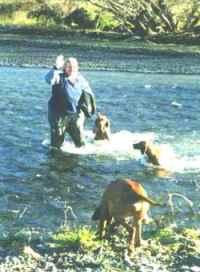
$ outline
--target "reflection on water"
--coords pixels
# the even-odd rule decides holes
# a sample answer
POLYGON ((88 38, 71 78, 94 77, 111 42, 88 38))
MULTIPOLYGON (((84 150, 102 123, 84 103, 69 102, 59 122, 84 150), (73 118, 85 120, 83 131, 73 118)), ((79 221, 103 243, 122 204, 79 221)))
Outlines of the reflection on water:
MULTIPOLYGON (((62 151, 51 150, 48 146, 49 130, 47 119, 47 102, 50 95, 50 88, 42 81, 46 69, 0 68, 1 76, 0 81, 1 95, 0 106, 1 114, 0 118, 1 128, 0 136, 1 140, 0 151, 0 218, 2 234, 15 226, 28 227, 37 227, 50 230, 60 225, 64 218, 64 208, 65 202, 72 207, 80 222, 87 222, 94 208, 98 203, 105 187, 110 181, 119 177, 130 177, 140 181, 153 198, 164 198, 168 192, 179 192, 184 194, 194 202, 195 209, 199 212, 200 168, 200 144, 199 137, 200 133, 199 122, 200 115, 199 106, 200 97, 198 76, 172 75, 149 75, 125 73, 93 72, 87 72, 86 76, 90 80, 97 98, 98 111, 106 113, 111 121, 112 138, 111 143, 100 142, 93 144, 91 130, 94 120, 88 120, 87 128, 88 134, 88 144, 81 149, 76 149, 67 139, 62 151), (164 164, 160 169, 151 166, 145 162, 140 154, 132 149, 132 143, 145 139, 154 141, 163 148, 164 164)), ((179 211, 177 222, 190 225, 197 224, 198 219, 190 220, 184 217, 187 207, 179 211)), ((163 213, 162 209, 156 208, 152 210, 152 214, 157 216, 163 213)))

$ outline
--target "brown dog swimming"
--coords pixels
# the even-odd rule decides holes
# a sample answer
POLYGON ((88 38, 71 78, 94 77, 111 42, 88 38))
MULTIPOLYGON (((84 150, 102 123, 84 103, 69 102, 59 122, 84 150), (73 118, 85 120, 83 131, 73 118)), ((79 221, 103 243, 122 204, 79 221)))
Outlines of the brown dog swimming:
POLYGON ((159 163, 161 152, 159 147, 149 143, 145 142, 147 141, 142 141, 135 144, 133 144, 133 148, 136 149, 140 150, 142 154, 146 154, 149 162, 155 165, 160 165, 160 161, 159 163))
POLYGON ((98 140, 105 140, 105 139, 109 140, 110 138, 110 133, 111 135, 110 128, 110 123, 109 119, 105 115, 98 113, 98 115, 95 121, 95 129, 94 127, 95 138, 93 139, 98 140))
POLYGON ((121 225, 125 227, 129 233, 129 250, 133 247, 137 247, 141 245, 142 227, 142 222, 148 218, 147 213, 151 205, 156 206, 156 205, 161 206, 160 204, 152 200, 148 197, 146 192, 142 186, 138 182, 128 179, 121 179, 113 182, 109 184, 103 195, 103 197, 99 207, 97 208, 92 217, 93 220, 99 220, 99 231, 100 239, 104 238, 104 230, 105 234, 109 232, 114 225, 121 225), (124 220, 128 217, 133 217, 134 221, 133 225, 131 226, 124 220), (114 223, 110 224, 113 219, 114 223))

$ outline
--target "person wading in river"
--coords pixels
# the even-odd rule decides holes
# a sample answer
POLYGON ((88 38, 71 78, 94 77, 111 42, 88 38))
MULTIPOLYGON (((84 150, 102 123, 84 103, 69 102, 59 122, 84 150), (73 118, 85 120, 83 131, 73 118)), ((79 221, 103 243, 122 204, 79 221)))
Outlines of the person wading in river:
POLYGON ((51 146, 55 147, 60 148, 64 141, 65 132, 69 133, 74 143, 77 147, 81 147, 84 143, 84 125, 85 117, 91 117, 95 113, 96 109, 95 98, 93 93, 88 83, 84 77, 80 74, 79 69, 78 61, 74 58, 69 58, 65 63, 62 55, 61 55, 56 58, 56 65, 49 71, 45 77, 46 82, 52 85, 52 95, 48 103, 48 119, 50 124, 51 138, 51 146))

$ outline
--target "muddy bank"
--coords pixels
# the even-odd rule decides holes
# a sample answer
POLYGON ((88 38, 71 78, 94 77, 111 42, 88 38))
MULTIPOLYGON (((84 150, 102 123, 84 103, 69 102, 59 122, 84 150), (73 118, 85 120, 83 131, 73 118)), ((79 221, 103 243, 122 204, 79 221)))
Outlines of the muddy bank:
POLYGON ((121 71, 139 73, 150 73, 189 74, 199 74, 200 72, 198 57, 200 53, 200 46, 190 46, 171 44, 160 44, 150 41, 146 41, 136 38, 127 37, 112 39, 105 36, 99 37, 80 34, 72 35, 60 35, 56 36, 54 32, 47 35, 37 34, 31 35, 30 33, 22 34, 8 34, 0 32, 0 66, 7 66, 40 67, 50 67, 54 62, 56 55, 63 54, 67 57, 71 56, 75 56, 80 60, 82 70, 121 71))

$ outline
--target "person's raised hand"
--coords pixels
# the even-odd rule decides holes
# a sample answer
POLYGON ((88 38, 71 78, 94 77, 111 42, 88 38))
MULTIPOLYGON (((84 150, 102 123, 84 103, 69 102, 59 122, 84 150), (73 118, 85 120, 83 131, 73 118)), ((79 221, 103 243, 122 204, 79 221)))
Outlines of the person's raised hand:
POLYGON ((55 64, 57 69, 63 69, 64 63, 65 62, 64 57, 63 55, 58 55, 56 59, 56 63, 55 64))

